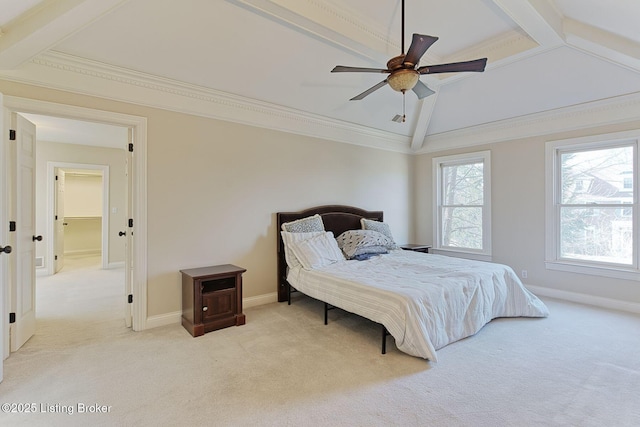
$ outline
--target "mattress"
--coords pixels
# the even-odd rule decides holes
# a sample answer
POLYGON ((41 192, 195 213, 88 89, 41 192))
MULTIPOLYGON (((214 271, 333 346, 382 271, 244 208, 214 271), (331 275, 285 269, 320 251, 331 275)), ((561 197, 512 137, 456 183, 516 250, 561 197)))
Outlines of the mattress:
POLYGON ((512 269, 506 265, 403 250, 397 249, 364 261, 346 260, 307 271, 301 267, 288 270, 287 280, 294 288, 307 295, 384 325, 395 340, 398 349, 408 354, 437 362, 436 350, 461 339, 473 335, 494 318, 505 317, 548 317, 548 310, 544 303, 526 289, 512 269))

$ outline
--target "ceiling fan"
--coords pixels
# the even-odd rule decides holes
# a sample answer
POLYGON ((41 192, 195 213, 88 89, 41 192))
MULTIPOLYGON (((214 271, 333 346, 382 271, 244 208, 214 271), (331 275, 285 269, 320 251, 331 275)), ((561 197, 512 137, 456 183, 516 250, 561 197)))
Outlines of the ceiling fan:
POLYGON ((419 80, 421 75, 428 74, 459 72, 483 72, 486 66, 487 58, 478 59, 469 61, 418 67, 420 60, 428 48, 437 41, 439 37, 417 34, 413 34, 412 42, 406 54, 404 52, 404 20, 405 0, 402 1, 401 55, 391 58, 387 63, 387 69, 367 68, 343 66, 337 66, 330 72, 356 72, 379 73, 388 73, 389 75, 386 79, 349 100, 360 100, 389 83, 391 88, 404 94, 408 90, 412 90, 421 99, 435 93, 419 80))

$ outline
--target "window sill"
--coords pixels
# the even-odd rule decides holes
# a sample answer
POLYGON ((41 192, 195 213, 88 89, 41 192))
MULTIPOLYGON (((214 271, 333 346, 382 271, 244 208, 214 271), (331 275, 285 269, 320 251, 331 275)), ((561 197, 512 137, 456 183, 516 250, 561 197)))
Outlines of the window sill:
POLYGON ((590 266, 568 262, 552 261, 546 261, 545 266, 548 270, 552 270, 568 272, 582 274, 599 276, 627 280, 640 281, 640 270, 632 268, 596 266, 590 266))

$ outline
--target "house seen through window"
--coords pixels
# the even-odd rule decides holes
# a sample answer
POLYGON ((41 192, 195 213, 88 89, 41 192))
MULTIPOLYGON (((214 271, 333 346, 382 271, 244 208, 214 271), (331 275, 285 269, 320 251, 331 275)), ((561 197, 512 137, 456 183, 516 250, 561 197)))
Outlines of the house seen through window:
POLYGON ((561 196, 559 202, 560 248, 560 257, 628 265, 633 265, 633 207, 634 193, 632 185, 627 184, 633 180, 626 173, 633 169, 634 145, 625 145, 582 151, 560 151, 561 196), (575 184, 581 180, 580 186, 575 184))

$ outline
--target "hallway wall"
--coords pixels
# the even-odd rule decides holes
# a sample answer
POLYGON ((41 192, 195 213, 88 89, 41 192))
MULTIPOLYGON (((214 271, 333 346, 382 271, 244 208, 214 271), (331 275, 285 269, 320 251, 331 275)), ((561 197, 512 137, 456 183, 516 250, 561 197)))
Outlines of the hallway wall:
POLYGON ((87 175, 80 173, 72 173, 66 172, 65 177, 64 208, 65 212, 64 227, 64 254, 92 254, 101 253, 102 245, 102 206, 103 202, 102 193, 102 175, 87 175))

